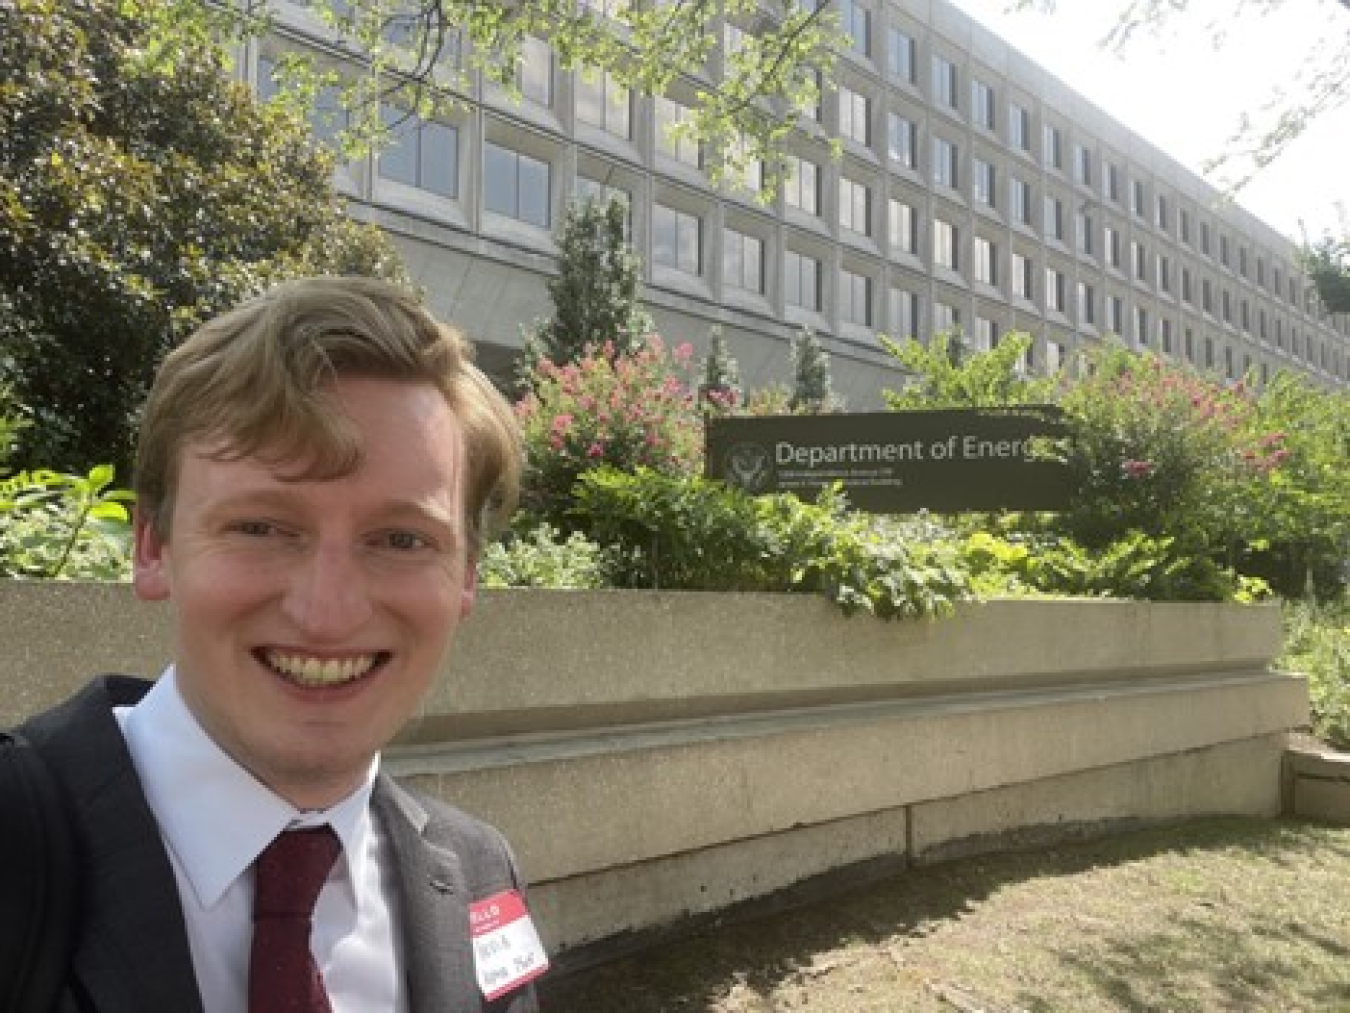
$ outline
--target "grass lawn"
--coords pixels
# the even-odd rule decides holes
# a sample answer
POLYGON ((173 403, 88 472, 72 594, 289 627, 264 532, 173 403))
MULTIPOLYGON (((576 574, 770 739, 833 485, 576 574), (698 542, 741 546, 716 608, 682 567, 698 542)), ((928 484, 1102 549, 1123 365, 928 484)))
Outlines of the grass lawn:
POLYGON ((983 856, 917 869, 876 886, 785 914, 718 928, 650 952, 544 984, 543 1007, 548 1013, 648 1013, 654 1011, 729 1013, 805 1010, 844 1013, 871 1011, 1067 1011, 1350 1011, 1350 830, 1280 820, 1226 819, 1201 821, 1025 852, 983 856))

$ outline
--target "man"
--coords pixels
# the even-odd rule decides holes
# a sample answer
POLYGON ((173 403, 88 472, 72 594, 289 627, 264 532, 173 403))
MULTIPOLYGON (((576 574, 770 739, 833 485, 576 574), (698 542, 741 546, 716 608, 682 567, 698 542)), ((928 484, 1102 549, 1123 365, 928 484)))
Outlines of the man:
POLYGON ((510 407, 469 360, 465 341, 396 287, 369 279, 327 278, 288 283, 208 323, 165 359, 145 406, 137 455, 134 584, 138 598, 166 602, 173 619, 172 663, 154 685, 122 677, 103 680, 23 728, 66 790, 84 870, 83 911, 60 1009, 125 1013, 259 1013, 264 1010, 402 1011, 535 1010, 532 980, 546 965, 540 951, 516 966, 494 957, 501 943, 538 942, 518 894, 520 884, 508 846, 494 830, 443 804, 411 796, 378 771, 380 751, 419 704, 475 598, 475 557, 485 535, 514 506, 521 448, 510 407), (264 900, 312 876, 317 899, 264 900))

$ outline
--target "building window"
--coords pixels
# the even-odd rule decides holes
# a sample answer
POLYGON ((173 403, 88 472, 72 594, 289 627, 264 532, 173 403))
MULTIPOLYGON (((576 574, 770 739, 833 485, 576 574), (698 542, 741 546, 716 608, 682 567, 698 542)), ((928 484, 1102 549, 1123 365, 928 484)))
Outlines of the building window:
POLYGON ((1094 326, 1096 322, 1095 301, 1095 292, 1093 286, 1089 283, 1080 281, 1077 286, 1077 295, 1078 317, 1080 323, 1094 326))
POLYGON ((1116 296, 1112 296, 1107 299, 1108 323, 1108 330, 1118 336, 1124 336, 1124 307, 1123 298, 1116 296))
POLYGON ((692 110, 675 101, 664 97, 657 97, 655 101, 655 122, 657 151, 666 156, 695 167, 702 167, 702 148, 697 141, 677 131, 680 125, 692 120, 692 110))
POLYGON ((1066 282, 1065 275, 1056 269, 1048 267, 1045 270, 1045 295, 1046 309, 1062 313, 1066 311, 1066 282))
POLYGON ((973 240, 974 276, 976 281, 991 286, 998 285, 997 260, 997 246, 987 239, 977 236, 973 240))
POLYGON ((578 71, 576 86, 576 115, 579 120, 620 138, 627 139, 631 136, 631 103, 629 90, 615 82, 609 74, 590 71, 578 71))
POLYGON ((840 0, 839 13, 841 29, 849 40, 849 49, 863 56, 870 56, 870 41, 871 11, 857 0, 840 0))
POLYGON ((725 228, 724 232, 723 255, 723 281, 726 286, 758 294, 764 293, 764 241, 731 228, 725 228))
POLYGON ((1159 230, 1166 231, 1170 228, 1170 208, 1168 200, 1164 194, 1158 194, 1156 200, 1156 225, 1159 230))
POLYGON ((933 304, 933 323, 934 333, 943 334, 954 337, 959 333, 960 325, 960 313, 955 307, 936 299, 933 304))
POLYGON ((1147 254, 1144 245, 1137 241, 1131 241, 1131 258, 1133 275, 1136 280, 1143 281, 1147 279, 1147 254))
POLYGON ((980 158, 972 158, 972 193, 974 200, 991 208, 995 207, 996 201, 996 170, 992 164, 980 158))
POLYGON ((1104 246, 1107 263, 1111 267, 1119 269, 1122 263, 1121 234, 1114 226, 1107 225, 1104 230, 1104 246))
POLYGON ((1156 259, 1157 281, 1158 287, 1162 292, 1170 294, 1172 289, 1170 274, 1170 260, 1166 255, 1158 254, 1156 259))
POLYGON ((548 163, 487 141, 484 147, 484 205, 486 210, 528 223, 541 228, 548 228, 550 224, 550 190, 551 168, 548 163))
POLYGON ((975 350, 981 352, 987 352, 993 349, 997 343, 997 331, 995 322, 987 317, 976 316, 974 331, 972 338, 972 344, 975 350))
POLYGON ((871 236, 870 216, 871 200, 871 191, 866 185, 845 177, 840 177, 839 216, 841 227, 852 232, 865 236, 871 236))
POLYGON ((1080 210, 1075 214, 1075 240, 1078 250, 1090 257, 1094 252, 1093 236, 1094 232, 1094 224, 1091 216, 1084 211, 1080 210))
POLYGON ((1119 203, 1121 198, 1121 169, 1113 163, 1107 163, 1105 177, 1107 198, 1114 203, 1119 203))
POLYGON ((895 78, 906 83, 912 84, 916 83, 916 43, 913 37, 898 28, 890 27, 887 34, 887 63, 890 74, 895 78))
POLYGON ((972 78, 971 85, 971 117, 975 125, 991 131, 996 130, 996 114, 995 95, 991 86, 978 79, 972 78))
POLYGON ((787 204, 812 215, 818 215, 820 206, 819 171, 817 165, 809 160, 795 156, 788 156, 789 173, 783 187, 784 197, 787 204))
POLYGON ((912 254, 917 253, 917 220, 914 207, 896 198, 890 198, 888 204, 888 231, 892 247, 901 252, 912 254))
POLYGON ((1146 205, 1145 186, 1142 180, 1133 180, 1131 186, 1131 210, 1134 215, 1139 218, 1144 218, 1146 214, 1146 205))
POLYGON ((554 59, 552 51, 546 42, 532 36, 526 36, 521 40, 516 75, 516 82, 522 98, 546 108, 551 108, 553 100, 553 81, 554 59))
POLYGON ((1191 217, 1189 211, 1183 208, 1180 212, 1179 217, 1179 231, 1181 240, 1189 246, 1191 242, 1191 217))
POLYGON ((1148 313, 1143 307, 1134 307, 1134 324, 1133 337, 1137 346, 1146 346, 1148 342, 1148 313))
POLYGON ((792 250, 785 250, 784 255, 784 299, 787 304, 818 312, 821 307, 821 264, 819 260, 792 250))
POLYGON ((932 60, 933 101, 954 110, 958 108, 958 76, 956 64, 935 53, 932 60))
POLYGON ((697 215, 677 210, 658 203, 653 208, 653 262, 698 277, 702 272, 701 244, 702 222, 697 215))
POLYGON ((838 90, 839 116, 839 128, 841 136, 845 137, 865 146, 870 144, 870 100, 865 96, 845 86, 840 86, 838 90))
POLYGON ((891 160, 909 169, 915 169, 917 165, 917 125, 911 120, 895 112, 889 112, 888 117, 888 153, 891 160))
POLYGON ((893 336, 899 338, 915 338, 919 332, 919 299, 917 294, 898 287, 892 287, 890 291, 889 324, 893 336))
POLYGON ((871 278, 842 268, 840 275, 839 307, 841 320, 847 323, 870 327, 872 322, 871 299, 871 278))
POLYGON ((405 114, 386 105, 383 109, 384 122, 390 131, 390 142, 380 153, 377 165, 381 178, 419 189, 436 196, 451 199, 458 198, 459 181, 458 176, 459 142, 458 130, 453 126, 405 114))
POLYGON ((1044 210, 1045 214, 1044 231, 1047 238, 1062 242, 1064 238, 1063 204, 1060 199, 1047 195, 1044 202, 1044 210))
POLYGON ((932 150, 933 157, 932 176, 934 183, 956 189, 959 185, 959 150, 955 144, 941 137, 934 136, 932 150))
POLYGON ((1010 177, 1009 184, 1009 200, 1010 210, 1013 220, 1018 223, 1029 226, 1031 222, 1031 187, 1029 183, 1015 177, 1010 177))
POLYGON ((1075 143, 1074 148, 1074 175, 1076 182, 1085 186, 1092 186, 1092 152, 1086 145, 1075 143))
POLYGON ((1045 165, 1050 168, 1062 171, 1064 166, 1063 159, 1063 137, 1062 132, 1058 126, 1054 124, 1046 123, 1043 130, 1043 160, 1045 165))
POLYGON ((1031 144, 1031 119, 1029 110, 1015 102, 1010 102, 1009 107, 1008 125, 1009 135, 1009 142, 1011 146, 1025 153, 1029 153, 1031 144))
POLYGON ((954 271, 959 270, 958 242, 958 231, 954 225, 940 218, 935 218, 933 222, 933 258, 934 264, 948 268, 954 271))
POLYGON ((1013 295, 1028 300, 1033 299, 1033 284, 1032 263, 1029 258, 1021 254, 1014 252, 1012 256, 1012 274, 1011 281, 1013 295))

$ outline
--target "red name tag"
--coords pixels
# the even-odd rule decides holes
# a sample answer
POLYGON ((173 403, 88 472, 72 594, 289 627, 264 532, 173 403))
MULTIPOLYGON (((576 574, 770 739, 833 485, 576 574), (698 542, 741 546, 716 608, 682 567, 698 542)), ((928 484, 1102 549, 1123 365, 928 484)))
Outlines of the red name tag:
POLYGON ((485 997, 490 1001, 541 975, 549 965, 541 940, 520 894, 512 889, 470 904, 470 923, 477 981, 485 997))

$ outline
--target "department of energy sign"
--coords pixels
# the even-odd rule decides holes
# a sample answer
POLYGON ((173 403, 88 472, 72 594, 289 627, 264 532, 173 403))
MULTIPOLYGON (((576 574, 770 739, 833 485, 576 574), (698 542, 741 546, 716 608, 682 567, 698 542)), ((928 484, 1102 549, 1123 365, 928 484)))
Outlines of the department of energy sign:
POLYGON ((824 486, 839 482, 853 507, 874 512, 997 510, 1060 510, 1068 505, 1069 483, 1066 465, 1044 457, 1047 442, 1063 439, 1065 432, 1058 408, 1027 406, 1004 409, 970 409, 709 419, 706 431, 706 474, 753 493, 792 492, 810 499, 824 486))

